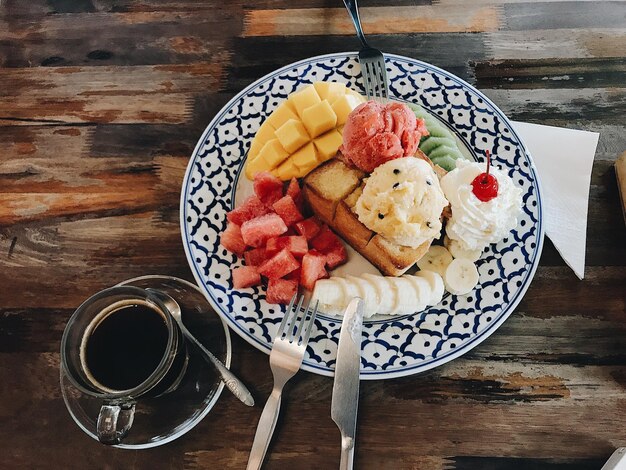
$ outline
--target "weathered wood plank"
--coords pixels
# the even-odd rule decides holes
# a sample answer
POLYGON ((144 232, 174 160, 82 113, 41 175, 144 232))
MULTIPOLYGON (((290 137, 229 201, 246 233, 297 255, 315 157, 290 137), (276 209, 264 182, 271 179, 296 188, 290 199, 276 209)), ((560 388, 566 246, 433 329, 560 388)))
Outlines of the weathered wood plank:
MULTIPOLYGON (((501 11, 495 7, 467 5, 462 11, 457 8, 427 6, 405 7, 382 7, 360 8, 360 14, 364 30, 371 34, 384 33, 388 34, 401 33, 436 32, 475 32, 497 30, 501 25, 501 11)), ((344 8, 328 8, 322 9, 256 10, 247 11, 244 23, 243 36, 291 36, 314 35, 354 35, 353 25, 344 8)))
POLYGON ((596 58, 583 61, 579 59, 499 60, 488 60, 472 63, 477 87, 483 88, 532 89, 543 88, 595 88, 626 87, 626 59, 620 58, 596 58))
POLYGON ((623 112, 626 107, 626 88, 571 88, 549 89, 532 89, 532 100, 526 90, 506 89, 485 89, 481 90, 513 120, 536 122, 540 123, 544 120, 553 119, 560 119, 565 121, 581 119, 581 115, 591 122, 595 121, 599 123, 620 125, 623 121, 623 112))
POLYGON ((623 28, 626 23, 626 3, 607 1, 595 2, 592 7, 588 2, 569 1, 571 2, 547 3, 538 3, 531 5, 519 3, 509 3, 504 5, 504 16, 507 30, 516 30, 521 31, 549 29, 571 29, 600 27, 605 28, 623 28))
POLYGON ((604 57, 621 57, 626 43, 626 29, 622 28, 605 29, 601 28, 586 28, 584 29, 539 29, 515 31, 498 31, 485 33, 485 43, 487 51, 487 57, 495 59, 535 59, 604 57))
MULTIPOLYGON (((361 48, 357 38, 352 36, 343 37, 337 36, 300 36, 296 37, 249 37, 236 39, 234 45, 234 62, 228 74, 228 91, 238 91, 260 77, 286 64, 312 56, 334 52, 357 51, 361 48), (280 57, 274 53, 279 47, 281 51, 280 57)), ((441 67, 469 81, 473 80, 472 71, 467 62, 469 60, 479 61, 485 59, 484 36, 480 34, 464 33, 442 33, 440 34, 381 35, 369 35, 372 44, 384 51, 419 59, 441 67)))
POLYGON ((174 192, 163 192, 170 195, 155 202, 157 192, 140 197, 126 194, 127 202, 111 204, 112 195, 106 201, 111 206, 102 208, 94 204, 75 208, 75 216, 67 209, 59 209, 60 216, 69 221, 54 221, 50 226, 40 222, 32 225, 8 226, 0 230, 0 277, 5 285, 13 288, 0 290, 0 307, 13 308, 29 305, 33 308, 72 308, 96 291, 129 278, 147 274, 166 274, 189 278, 190 273, 181 244, 178 226, 178 197, 174 192), (13 295, 17 288, 21 293, 19 297, 13 295), (136 200, 150 198, 146 203, 136 200), (44 297, 38 292, 47 292, 44 297), (58 289, 64 285, 69 289, 58 289), (110 251, 103 246, 111 246, 110 251))
POLYGON ((43 121, 76 123, 80 122, 153 123, 181 123, 187 120, 190 110, 191 95, 195 93, 218 90, 223 79, 223 70, 220 64, 198 64, 121 67, 116 66, 92 67, 73 67, 0 69, 0 86, 4 91, 0 93, 0 125, 15 124, 27 125, 43 121))
POLYGON ((26 17, 12 22, 10 28, 0 28, 0 65, 7 67, 78 65, 144 65, 193 62, 201 60, 205 62, 222 63, 230 61, 229 44, 232 40, 227 32, 241 31, 244 15, 236 10, 217 10, 194 12, 186 10, 166 12, 153 12, 66 14, 50 14, 26 17), (89 35, 95 29, 101 32, 96 35, 89 35))
POLYGON ((41 220, 60 217, 73 217, 86 214, 97 215, 130 212, 137 212, 158 208, 165 201, 169 200, 176 205, 182 176, 187 163, 187 158, 169 157, 158 157, 150 161, 137 162, 126 159, 113 159, 97 158, 91 166, 83 166, 88 157, 79 157, 76 161, 68 159, 65 165, 55 166, 53 160, 34 160, 27 163, 18 161, 12 166, 19 177, 15 179, 8 179, 0 208, 0 226, 10 225, 18 221, 41 220), (74 175, 74 179, 68 179, 68 174, 74 175))
MULTIPOLYGON (((55 39, 64 38, 70 39, 84 38, 95 29, 103 28, 105 36, 130 36, 134 33, 147 32, 151 38, 159 32, 164 32, 170 35, 181 35, 181 24, 189 24, 191 34, 199 33, 206 37, 220 37, 220 33, 231 32, 240 24, 241 12, 237 9, 214 9, 213 14, 201 14, 183 9, 179 11, 166 11, 160 10, 117 13, 71 13, 44 15, 22 16, 11 19, 11 28, 1 29, 0 38, 5 40, 18 39, 22 40, 37 39, 55 39), (113 31, 106 33, 106 27, 111 27, 113 31), (202 25, 207 29, 201 30, 202 25)), ((9 19, 4 17, 5 23, 9 19)))

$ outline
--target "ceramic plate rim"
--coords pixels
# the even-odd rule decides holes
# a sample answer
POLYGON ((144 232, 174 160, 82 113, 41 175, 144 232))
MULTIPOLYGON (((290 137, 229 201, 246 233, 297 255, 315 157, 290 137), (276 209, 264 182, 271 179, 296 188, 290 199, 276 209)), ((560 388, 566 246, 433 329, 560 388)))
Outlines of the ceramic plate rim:
MULTIPOLYGON (((447 71, 424 61, 400 55, 385 53, 385 57, 412 62, 434 70, 458 82, 478 95, 490 105, 503 121, 509 125, 510 130, 524 150, 529 162, 529 168, 537 187, 537 223, 538 227, 536 253, 523 285, 521 286, 514 299, 508 303, 498 320, 491 323, 481 332, 453 352, 424 364, 391 371, 361 371, 360 380, 376 380, 397 378, 421 373, 447 363, 465 354, 491 336, 513 312, 526 293, 536 273, 543 247, 545 232, 543 221, 543 205, 541 185, 532 156, 528 149, 504 112, 485 95, 466 81, 447 71)), ((306 63, 332 58, 358 57, 358 52, 348 51, 313 56, 293 62, 270 72, 251 83, 233 97, 218 111, 205 128, 189 159, 181 187, 179 215, 181 238, 187 260, 195 280, 203 293, 218 315, 243 339, 257 349, 269 355, 271 348, 241 329, 241 325, 223 312, 217 302, 213 299, 196 268, 187 238, 185 214, 186 202, 186 192, 196 155, 206 140, 208 133, 228 109, 250 90, 268 78, 306 63)), ((303 363, 301 369, 324 376, 334 377, 334 370, 303 363)))

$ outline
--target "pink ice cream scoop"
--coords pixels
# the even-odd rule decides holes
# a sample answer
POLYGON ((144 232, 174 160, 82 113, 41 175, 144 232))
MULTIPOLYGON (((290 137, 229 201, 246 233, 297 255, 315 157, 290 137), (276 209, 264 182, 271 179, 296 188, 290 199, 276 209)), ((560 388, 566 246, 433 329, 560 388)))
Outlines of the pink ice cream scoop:
POLYGON ((368 101, 355 108, 350 114, 343 130, 343 144, 340 149, 345 158, 355 166, 367 172, 372 172, 375 168, 389 160, 409 156, 414 156, 417 151, 421 137, 428 134, 424 121, 416 117, 409 107, 402 103, 395 102, 384 104, 373 101, 368 101))

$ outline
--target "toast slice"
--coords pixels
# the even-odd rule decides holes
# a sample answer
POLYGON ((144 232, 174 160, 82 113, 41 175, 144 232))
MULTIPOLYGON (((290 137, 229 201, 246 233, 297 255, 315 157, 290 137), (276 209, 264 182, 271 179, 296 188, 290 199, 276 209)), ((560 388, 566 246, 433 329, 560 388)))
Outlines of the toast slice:
POLYGON ((304 180, 303 193, 312 210, 320 219, 326 223, 357 251, 380 270, 384 275, 399 276, 403 274, 425 254, 430 246, 431 242, 426 242, 418 247, 414 248, 399 245, 389 241, 370 230, 360 222, 353 210, 363 189, 366 174, 347 165, 339 159, 332 159, 308 174, 304 180))

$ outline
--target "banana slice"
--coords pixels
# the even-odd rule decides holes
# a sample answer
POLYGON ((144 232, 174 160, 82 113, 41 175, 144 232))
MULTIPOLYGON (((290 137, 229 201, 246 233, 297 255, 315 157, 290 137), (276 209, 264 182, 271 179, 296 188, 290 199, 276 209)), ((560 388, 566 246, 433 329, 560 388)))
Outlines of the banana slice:
POLYGON ((416 262, 420 270, 426 270, 433 271, 439 274, 443 277, 446 269, 453 259, 451 254, 445 247, 437 245, 432 245, 424 256, 416 262))
POLYGON ((342 315, 347 305, 346 293, 342 285, 335 280, 339 278, 331 278, 329 279, 321 279, 316 281, 314 289, 311 298, 313 306, 315 301, 319 301, 319 309, 329 315, 342 315))
POLYGON ((411 285, 413 289, 415 297, 414 304, 414 311, 418 312, 424 310, 429 303, 431 299, 432 295, 432 290, 427 280, 421 277, 409 275, 404 275, 403 278, 407 280, 411 285))
POLYGON ((387 277, 387 281, 395 292, 395 303, 390 314, 393 315, 403 315, 413 313, 419 311, 417 303, 418 299, 416 299, 415 292, 411 283, 407 279, 399 277, 387 277))
POLYGON ((459 258, 452 261, 447 268, 444 275, 444 280, 447 290, 453 294, 462 295, 469 293, 477 284, 479 279, 479 275, 475 264, 470 260, 462 258, 459 258))
POLYGON ((376 312, 382 315, 390 315, 396 302, 395 299, 395 289, 392 288, 385 277, 378 275, 369 274, 363 274, 363 278, 370 282, 376 290, 379 301, 379 306, 376 312))
POLYGON ((415 276, 423 279, 427 281, 431 290, 431 298, 427 301, 427 305, 437 305, 442 299, 445 291, 443 279, 438 273, 431 271, 426 270, 417 272, 415 276))
POLYGON ((365 279, 350 275, 346 276, 347 282, 354 284, 359 292, 359 296, 364 300, 364 315, 366 318, 370 317, 378 311, 379 301, 377 292, 373 285, 365 279))
POLYGON ((446 235, 444 238, 444 245, 449 251, 452 256, 457 259, 461 258, 470 260, 470 261, 474 262, 479 259, 482 253, 481 249, 474 250, 470 250, 463 248, 458 240, 452 240, 446 235))
POLYGON ((358 288, 354 283, 348 282, 345 278, 339 277, 331 277, 331 279, 338 283, 342 289, 344 293, 344 303, 346 307, 351 300, 356 297, 360 297, 360 292, 358 288))

